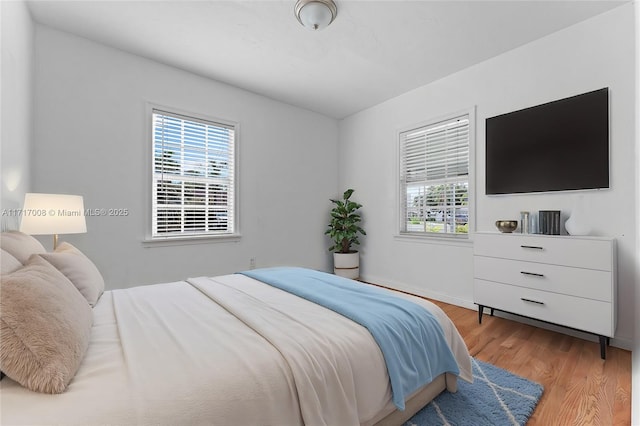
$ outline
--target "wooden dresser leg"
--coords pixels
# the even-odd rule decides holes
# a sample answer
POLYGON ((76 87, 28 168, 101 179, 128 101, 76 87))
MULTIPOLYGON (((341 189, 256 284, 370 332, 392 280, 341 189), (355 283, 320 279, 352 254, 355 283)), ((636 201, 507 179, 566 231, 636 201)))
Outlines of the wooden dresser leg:
POLYGON ((478 314, 479 324, 483 323, 482 322, 482 318, 484 309, 484 306, 482 305, 478 305, 478 314))

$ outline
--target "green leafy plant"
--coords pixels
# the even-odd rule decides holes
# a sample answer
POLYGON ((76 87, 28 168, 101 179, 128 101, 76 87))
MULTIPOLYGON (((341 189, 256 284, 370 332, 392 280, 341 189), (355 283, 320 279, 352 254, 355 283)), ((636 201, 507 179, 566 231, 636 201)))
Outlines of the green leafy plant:
POLYGON ((358 237, 359 234, 366 235, 366 233, 360 226, 361 216, 356 212, 363 206, 360 204, 349 199, 355 190, 349 189, 343 193, 343 200, 329 200, 335 205, 331 211, 331 220, 325 233, 331 237, 334 243, 329 249, 329 251, 334 251, 338 253, 353 253, 351 246, 360 244, 358 237))

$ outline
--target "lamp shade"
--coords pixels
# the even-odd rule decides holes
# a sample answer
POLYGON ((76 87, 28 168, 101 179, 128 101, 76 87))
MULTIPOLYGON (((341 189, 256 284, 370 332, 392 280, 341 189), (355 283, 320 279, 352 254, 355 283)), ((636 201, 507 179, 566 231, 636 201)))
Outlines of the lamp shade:
POLYGON ((75 195, 31 193, 27 193, 25 196, 22 218, 20 226, 20 231, 27 234, 36 235, 66 234, 83 233, 87 232, 84 212, 83 197, 75 195))
POLYGON ((337 12, 337 8, 335 4, 332 0, 298 0, 295 9, 295 13, 298 20, 305 28, 313 30, 319 30, 326 27, 335 19, 337 12))

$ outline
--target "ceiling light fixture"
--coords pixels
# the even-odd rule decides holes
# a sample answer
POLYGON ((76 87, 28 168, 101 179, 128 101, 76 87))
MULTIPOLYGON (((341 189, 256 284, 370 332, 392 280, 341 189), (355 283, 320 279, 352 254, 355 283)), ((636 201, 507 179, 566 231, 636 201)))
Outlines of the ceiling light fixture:
POLYGON ((312 30, 320 30, 328 26, 337 17, 337 7, 333 0, 298 0, 295 6, 295 15, 300 23, 306 28, 312 30))

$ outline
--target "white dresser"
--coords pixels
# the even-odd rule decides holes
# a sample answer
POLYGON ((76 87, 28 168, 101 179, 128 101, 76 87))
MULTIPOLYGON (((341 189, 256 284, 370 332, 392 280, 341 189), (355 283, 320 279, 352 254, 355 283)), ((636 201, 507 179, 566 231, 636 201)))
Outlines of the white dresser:
POLYGON ((476 233, 474 241, 474 303, 479 305, 479 322, 485 307, 503 311, 595 334, 600 337, 601 357, 605 359, 605 349, 616 328, 616 298, 617 292, 616 269, 616 241, 610 238, 538 235, 530 234, 503 234, 497 233, 476 233))

